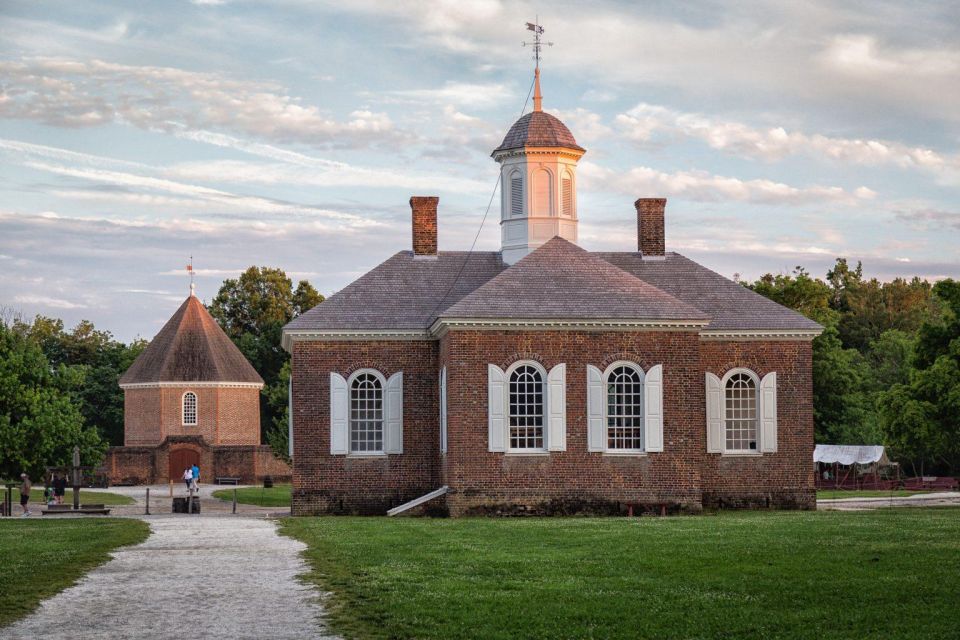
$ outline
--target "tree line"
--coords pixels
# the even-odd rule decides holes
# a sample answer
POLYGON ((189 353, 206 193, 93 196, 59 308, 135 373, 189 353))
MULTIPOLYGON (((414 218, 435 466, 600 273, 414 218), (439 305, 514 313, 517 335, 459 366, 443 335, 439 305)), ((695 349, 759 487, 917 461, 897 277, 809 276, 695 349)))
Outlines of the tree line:
MULTIPOLYGON (((948 279, 933 284, 918 278, 882 282, 864 278, 861 263, 853 268, 841 257, 821 280, 798 266, 792 274, 768 274, 755 281, 741 284, 824 325, 824 332, 812 342, 815 440, 824 444, 887 444, 892 458, 914 473, 957 473, 960 468, 960 282, 948 279)), ((140 338, 125 344, 86 320, 68 331, 61 320, 40 316, 27 323, 8 311, 0 319, 0 478, 10 478, 25 470, 39 477, 45 467, 68 463, 74 445, 81 446, 83 464, 98 464, 108 446, 123 444, 123 393, 117 381, 148 343, 140 338)), ((294 283, 281 269, 252 266, 235 279, 226 279, 207 309, 265 380, 261 401, 261 437, 281 458, 287 455, 287 388, 290 374, 289 355, 281 347, 282 326, 325 299, 306 279, 294 283)))

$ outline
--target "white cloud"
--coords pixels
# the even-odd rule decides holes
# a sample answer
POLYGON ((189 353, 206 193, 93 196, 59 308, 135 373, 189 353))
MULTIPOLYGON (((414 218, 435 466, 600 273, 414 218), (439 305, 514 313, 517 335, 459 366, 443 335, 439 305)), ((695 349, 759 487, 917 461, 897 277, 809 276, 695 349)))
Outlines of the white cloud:
POLYGON ((443 105, 451 104, 459 106, 466 106, 476 109, 499 107, 505 104, 511 104, 514 100, 514 94, 505 85, 498 83, 488 83, 482 84, 451 81, 439 88, 425 89, 397 90, 375 95, 385 98, 387 102, 410 102, 443 105))
POLYGON ((14 296, 13 301, 19 304, 27 304, 54 309, 75 309, 86 308, 87 305, 60 298, 56 298, 42 295, 24 294, 14 296))

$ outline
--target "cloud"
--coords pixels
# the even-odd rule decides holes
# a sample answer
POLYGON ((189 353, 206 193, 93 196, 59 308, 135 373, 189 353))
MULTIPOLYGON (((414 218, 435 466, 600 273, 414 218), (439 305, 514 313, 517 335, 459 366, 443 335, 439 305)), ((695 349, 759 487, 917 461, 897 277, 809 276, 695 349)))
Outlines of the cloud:
POLYGON ((720 202, 729 201, 773 205, 800 205, 812 203, 832 203, 848 205, 860 204, 875 197, 875 193, 863 186, 851 192, 839 187, 829 187, 817 185, 806 187, 796 187, 765 179, 744 180, 734 177, 716 175, 701 171, 681 171, 668 173, 642 166, 623 171, 613 171, 588 162, 580 162, 580 186, 595 190, 609 189, 633 197, 638 197, 645 194, 660 196, 677 196, 700 202, 720 202))
POLYGON ((26 304, 55 309, 77 309, 86 308, 87 305, 64 299, 41 295, 22 294, 14 296, 13 301, 19 304, 26 304))
POLYGON ((899 211, 895 214, 897 219, 908 222, 921 228, 942 228, 960 230, 960 212, 948 211, 929 208, 923 208, 919 209, 906 211, 899 211))
POLYGON ((642 145, 652 144, 660 137, 698 139, 714 149, 744 157, 772 161, 795 155, 823 158, 843 163, 872 166, 889 165, 931 172, 945 179, 954 180, 960 179, 960 155, 945 155, 928 148, 908 146, 900 143, 883 140, 842 138, 787 130, 782 127, 758 128, 734 121, 715 120, 698 113, 684 113, 661 106, 642 103, 625 113, 616 116, 615 123, 626 138, 642 145))
POLYGON ((473 83, 450 81, 440 88, 426 89, 396 90, 375 94, 388 102, 402 102, 421 103, 435 105, 448 105, 467 106, 476 109, 499 107, 505 104, 511 104, 515 101, 514 93, 501 83, 473 83))
POLYGON ((231 79, 215 73, 190 71, 169 67, 123 65, 99 60, 85 61, 61 58, 26 58, 18 61, 0 61, 0 73, 6 77, 0 97, 0 116, 13 119, 26 119, 53 126, 75 128, 99 126, 110 123, 123 123, 147 130, 173 131, 179 129, 218 129, 275 142, 295 142, 317 146, 341 148, 394 143, 410 136, 398 131, 387 114, 363 109, 354 110, 344 119, 339 120, 315 106, 304 104, 302 99, 287 94, 283 88, 273 83, 231 79))

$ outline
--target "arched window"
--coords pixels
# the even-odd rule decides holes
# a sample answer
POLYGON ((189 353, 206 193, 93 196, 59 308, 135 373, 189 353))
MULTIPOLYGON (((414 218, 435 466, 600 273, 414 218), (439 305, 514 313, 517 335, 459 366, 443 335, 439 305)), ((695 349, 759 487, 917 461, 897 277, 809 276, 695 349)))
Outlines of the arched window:
POLYGON ((523 205, 523 186, 521 174, 518 172, 511 173, 510 182, 510 215, 513 217, 519 217, 523 215, 524 206, 523 205))
POLYGON ((197 395, 193 392, 187 391, 189 392, 184 393, 182 399, 182 423, 186 426, 197 426, 197 395))
POLYGON ((574 209, 573 198, 573 179, 569 172, 564 172, 561 181, 561 207, 562 215, 572 218, 574 209))
POLYGON ((756 452, 758 448, 758 385, 756 375, 749 371, 740 369, 728 373, 723 386, 724 392, 724 447, 727 452, 756 452))
POLYGON ((628 363, 616 363, 608 369, 606 376, 607 401, 606 405, 607 435, 607 450, 642 451, 644 447, 644 437, 643 376, 638 367, 628 363))
POLYGON ((545 403, 544 374, 540 368, 531 363, 519 363, 508 371, 509 389, 508 409, 509 413, 509 450, 545 450, 544 425, 544 409, 545 403))
POLYGON ((352 377, 349 385, 350 403, 349 417, 350 453, 383 452, 384 416, 384 384, 382 378, 373 371, 359 371, 352 377))

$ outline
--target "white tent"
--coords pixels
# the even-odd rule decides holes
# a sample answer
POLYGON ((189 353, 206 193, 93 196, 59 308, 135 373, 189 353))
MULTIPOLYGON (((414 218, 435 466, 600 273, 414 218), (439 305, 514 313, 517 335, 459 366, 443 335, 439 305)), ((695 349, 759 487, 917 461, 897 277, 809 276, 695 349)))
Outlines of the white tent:
POLYGON ((890 461, 886 456, 884 446, 837 445, 817 444, 815 448, 813 458, 814 462, 829 464, 838 463, 842 465, 860 464, 864 465, 878 462, 882 465, 889 465, 890 461))

